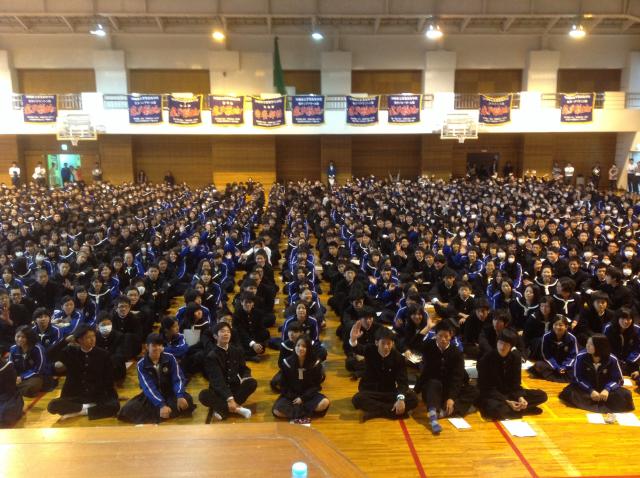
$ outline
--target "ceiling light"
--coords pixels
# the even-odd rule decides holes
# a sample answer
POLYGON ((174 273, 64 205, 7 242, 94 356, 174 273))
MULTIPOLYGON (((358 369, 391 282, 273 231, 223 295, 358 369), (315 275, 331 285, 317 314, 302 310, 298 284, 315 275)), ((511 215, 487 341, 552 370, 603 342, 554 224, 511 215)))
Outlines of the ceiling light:
POLYGON ((585 37, 586 36, 586 32, 582 24, 573 24, 569 33, 569 35, 573 38, 580 39, 585 37))
POLYGON ((100 37, 105 37, 107 34, 106 30, 105 30, 101 24, 97 24, 95 29, 91 30, 90 29, 90 34, 100 37))
POLYGON ((312 33, 311 36, 315 41, 320 41, 324 39, 324 35, 321 33, 316 31, 312 33))
POLYGON ((212 38, 216 41, 220 42, 225 40, 226 36, 225 36, 224 32, 223 32, 219 30, 216 30, 212 32, 212 38))
POLYGON ((435 24, 430 24, 425 34, 429 39, 433 40, 440 39, 443 35, 443 33, 440 28, 439 25, 435 24))

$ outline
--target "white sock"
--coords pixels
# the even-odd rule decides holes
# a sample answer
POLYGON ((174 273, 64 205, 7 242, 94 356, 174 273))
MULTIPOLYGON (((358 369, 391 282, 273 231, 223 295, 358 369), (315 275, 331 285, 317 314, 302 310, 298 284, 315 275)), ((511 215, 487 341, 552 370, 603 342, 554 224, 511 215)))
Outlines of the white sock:
POLYGON ((235 413, 247 419, 251 418, 252 414, 251 410, 250 410, 247 408, 241 407, 237 407, 235 413))
POLYGON ((61 420, 63 420, 75 417, 82 416, 87 416, 89 408, 93 407, 97 404, 93 403, 87 403, 82 405, 82 409, 78 412, 61 415, 61 420))

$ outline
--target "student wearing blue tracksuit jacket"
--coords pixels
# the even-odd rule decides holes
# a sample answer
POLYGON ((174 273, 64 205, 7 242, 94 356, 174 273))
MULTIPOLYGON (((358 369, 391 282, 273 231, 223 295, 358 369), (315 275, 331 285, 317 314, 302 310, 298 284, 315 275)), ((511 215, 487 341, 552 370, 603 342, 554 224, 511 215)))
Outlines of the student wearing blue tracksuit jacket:
POLYGON ((18 377, 16 382, 18 390, 22 395, 29 397, 34 397, 45 387, 50 375, 50 368, 44 347, 37 342, 37 337, 29 325, 22 325, 16 331, 15 338, 16 344, 11 347, 9 353, 9 361, 13 363, 15 369, 18 377))
POLYGON ((599 413, 628 412, 634 409, 631 392, 623 387, 623 377, 618 360, 611 352, 610 344, 606 336, 602 334, 595 334, 587 340, 586 352, 578 354, 574 366, 574 376, 572 382, 560 393, 559 398, 572 406, 586 410, 599 413))
MULTIPOLYGON (((84 322, 84 317, 80 312, 75 310, 75 306, 74 299, 70 296, 64 296, 61 300, 61 310, 55 310, 52 316, 52 324, 60 329, 65 337, 72 335, 79 325, 84 322)), ((92 326, 94 322, 91 322, 86 324, 92 326)))
POLYGON ((32 328, 38 339, 39 343, 43 346, 49 358, 51 350, 64 338, 62 330, 51 324, 51 317, 46 308, 42 307, 35 310, 32 317, 35 323, 32 328))
POLYGON ((567 317, 557 313, 552 322, 552 326, 553 330, 546 333, 542 339, 541 351, 543 360, 537 361, 531 369, 531 373, 543 379, 555 382, 570 382, 572 378, 574 362, 578 353, 578 346, 576 337, 568 331, 570 323, 567 317))
POLYGON ((165 339, 165 345, 164 352, 172 355, 180 362, 187 354, 189 347, 185 339, 184 335, 179 332, 179 324, 177 320, 171 317, 165 317, 161 323, 161 333, 165 339))
POLYGON ((153 333, 147 337, 147 351, 137 365, 139 384, 143 392, 128 401, 122 408, 118 416, 120 420, 135 423, 159 423, 160 421, 181 416, 190 416, 195 408, 192 398, 185 390, 185 379, 176 359, 173 355, 164 352, 165 339, 159 334, 153 333))

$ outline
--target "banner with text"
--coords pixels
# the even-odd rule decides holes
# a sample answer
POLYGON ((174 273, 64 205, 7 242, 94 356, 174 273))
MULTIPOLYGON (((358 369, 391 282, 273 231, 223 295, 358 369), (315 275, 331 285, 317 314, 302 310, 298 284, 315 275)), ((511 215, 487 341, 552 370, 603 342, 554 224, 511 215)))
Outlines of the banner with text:
POLYGON ((162 122, 162 99, 161 95, 128 95, 129 124, 156 124, 162 122))
POLYGON ((418 123, 421 119, 420 117, 422 101, 422 95, 408 94, 400 94, 398 95, 390 95, 387 97, 388 113, 388 123, 397 124, 403 124, 418 123))
POLYGON ((592 122, 593 118, 593 111, 595 103, 595 93, 577 93, 573 94, 560 94, 561 122, 572 123, 585 123, 592 122))
POLYGON ((347 116, 346 120, 348 125, 370 125, 378 123, 379 104, 380 96, 360 97, 347 96, 346 100, 347 116))
POLYGON ((320 95, 306 95, 302 96, 292 96, 291 99, 292 123, 298 125, 318 125, 324 123, 324 107, 325 97, 320 95))
POLYGON ((509 95, 498 97, 493 97, 484 95, 480 95, 479 117, 479 123, 490 125, 498 125, 507 123, 511 121, 510 115, 513 95, 509 94, 509 95))
POLYGON ((209 105, 211 109, 212 125, 242 125, 244 122, 244 97, 224 96, 219 96, 211 95, 209 98, 209 105))
POLYGON ((285 99, 284 95, 279 97, 265 99, 253 97, 252 99, 253 119, 253 125, 259 127, 274 127, 283 126, 285 123, 285 99))
POLYGON ((57 121, 57 99, 56 95, 22 95, 23 113, 23 120, 27 123, 52 123, 57 121))
POLYGON ((202 95, 197 95, 189 98, 175 97, 173 95, 169 95, 168 99, 169 117, 169 123, 179 125, 196 125, 202 122, 201 114, 202 106, 202 95))

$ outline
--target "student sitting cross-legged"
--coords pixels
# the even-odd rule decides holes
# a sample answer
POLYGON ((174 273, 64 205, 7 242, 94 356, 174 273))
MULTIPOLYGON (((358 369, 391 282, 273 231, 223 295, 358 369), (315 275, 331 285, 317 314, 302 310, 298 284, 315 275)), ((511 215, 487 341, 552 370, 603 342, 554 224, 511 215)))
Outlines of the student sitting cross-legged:
POLYGON ((379 330, 376 337, 375 344, 369 344, 365 346, 358 344, 358 340, 362 334, 362 326, 361 321, 356 321, 352 328, 349 341, 356 354, 364 356, 365 364, 365 370, 359 385, 359 391, 354 395, 352 402, 355 408, 364 411, 363 421, 376 417, 397 418, 406 417, 408 412, 415 408, 418 403, 417 397, 413 391, 409 390, 406 366, 404 357, 394 347, 394 333, 384 327, 379 330))
POLYGON ((284 359, 280 365, 281 374, 281 395, 274 404, 272 412, 277 417, 297 420, 302 419, 308 419, 315 415, 324 416, 330 404, 329 400, 320 392, 323 375, 322 362, 315 356, 310 338, 303 334, 295 341, 295 353, 284 359))
POLYGON ((118 418, 124 421, 135 423, 159 423, 160 421, 181 416, 190 416, 195 408, 192 398, 185 390, 185 379, 176 359, 173 355, 164 352, 164 339, 160 334, 152 333, 147 336, 146 342, 147 350, 144 356, 137 364, 139 383, 143 391, 125 404, 120 411, 118 418))
POLYGON ((423 366, 415 387, 415 391, 421 391, 423 399, 427 407, 430 424, 434 434, 439 434, 442 429, 437 420, 439 416, 466 415, 470 410, 478 395, 477 389, 469 384, 469 378, 465 369, 463 353, 450 342, 455 334, 453 327, 446 319, 435 325, 435 337, 422 342, 422 348, 423 366))
POLYGON ((569 332, 570 320, 565 316, 557 313, 552 321, 552 331, 547 332, 543 337, 541 346, 542 360, 536 361, 534 365, 529 371, 534 376, 547 380, 555 382, 570 382, 573 372, 573 367, 578 351, 578 346, 576 337, 569 332))
POLYGON ((573 381, 560 393, 559 398, 571 406, 599 413, 628 412, 634 409, 631 392, 623 387, 623 378, 619 363, 616 357, 611 354, 611 348, 607 337, 602 334, 595 334, 587 340, 586 351, 578 355, 575 362, 573 381))
POLYGON ((120 407, 114 385, 113 367, 109 352, 96 346, 96 332, 86 324, 80 324, 74 331, 73 340, 67 340, 68 344, 60 343, 52 353, 56 359, 62 362, 66 369, 66 378, 60 398, 54 399, 49 403, 48 408, 49 413, 62 415, 62 418, 87 415, 90 420, 111 417, 116 415, 120 407))
POLYGON ((251 411, 241 406, 257 388, 257 381, 250 376, 251 371, 246 365, 242 349, 231 344, 232 327, 227 322, 219 322, 212 328, 213 336, 216 342, 206 357, 204 364, 205 375, 210 384, 208 388, 200 392, 199 399, 202 404, 212 409, 214 419, 219 421, 228 417, 231 413, 239 415, 247 419, 251 417, 251 411))
POLYGON ((478 405, 483 417, 493 420, 501 420, 521 417, 528 414, 538 414, 542 412, 538 406, 547 400, 547 395, 543 390, 524 389, 521 384, 521 357, 518 351, 513 349, 518 341, 515 332, 505 329, 499 333, 496 348, 483 357, 477 364, 479 396, 478 405))

